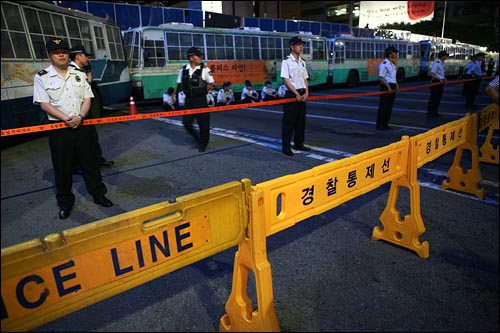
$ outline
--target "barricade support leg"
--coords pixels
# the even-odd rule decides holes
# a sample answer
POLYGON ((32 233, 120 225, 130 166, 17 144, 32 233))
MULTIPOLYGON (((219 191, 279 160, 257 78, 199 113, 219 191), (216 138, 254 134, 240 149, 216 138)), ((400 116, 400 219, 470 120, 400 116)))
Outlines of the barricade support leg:
POLYGON ((372 235, 372 239, 377 240, 381 239, 414 251, 422 258, 429 258, 429 246, 428 241, 420 242, 419 236, 425 232, 425 227, 420 212, 420 188, 418 182, 411 183, 405 176, 391 182, 391 186, 386 207, 379 218, 383 226, 383 229, 377 226, 373 230, 372 235), (396 209, 396 204, 400 188, 403 186, 409 189, 410 197, 410 213, 401 220, 399 210, 396 209))
POLYGON ((444 180, 442 184, 442 189, 451 189, 471 194, 482 200, 485 198, 485 192, 484 188, 480 189, 478 185, 482 180, 479 165, 479 148, 477 145, 478 114, 473 114, 470 118, 466 142, 458 147, 457 148, 453 164, 448 171, 448 180, 444 180), (464 172, 464 169, 461 165, 463 150, 469 150, 471 154, 471 168, 464 172))
POLYGON ((220 320, 220 332, 279 332, 280 328, 275 314, 271 270, 270 264, 267 259, 264 211, 264 202, 261 191, 251 191, 250 198, 250 221, 248 229, 248 236, 239 246, 235 258, 231 293, 225 307, 226 313, 220 320), (257 309, 253 310, 251 300, 246 293, 249 269, 254 273, 256 283, 257 309))
POLYGON ((499 120, 497 119, 490 127, 489 125, 487 136, 485 141, 480 148, 480 157, 479 161, 482 162, 494 164, 499 165, 499 148, 497 145, 496 149, 492 144, 492 138, 495 131, 499 132, 499 120))

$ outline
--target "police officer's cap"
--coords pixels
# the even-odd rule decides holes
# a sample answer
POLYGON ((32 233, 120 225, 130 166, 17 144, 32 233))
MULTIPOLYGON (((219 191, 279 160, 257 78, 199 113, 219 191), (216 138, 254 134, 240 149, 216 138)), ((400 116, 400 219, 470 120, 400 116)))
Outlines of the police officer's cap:
POLYGON ((386 48, 385 52, 386 56, 392 53, 396 53, 400 52, 393 47, 394 46, 389 46, 391 47, 386 48))
POLYGON ((450 55, 444 50, 440 51, 438 54, 438 58, 444 57, 444 56, 448 57, 450 55))
POLYGON ((481 52, 474 55, 477 57, 484 57, 487 55, 485 53, 481 52))
POLYGON ((194 55, 197 56, 203 56, 204 54, 200 48, 198 47, 192 47, 188 50, 187 55, 188 59, 189 57, 194 55))
POLYGON ((292 38, 289 41, 289 45, 302 44, 303 44, 303 42, 301 36, 296 36, 292 38))
POLYGON ((228 87, 232 85, 230 81, 227 81, 223 83, 223 87, 228 87))
POLYGON ((59 38, 50 38, 46 43, 46 48, 48 52, 58 49, 62 49, 69 50, 69 46, 63 39, 59 38))
POLYGON ((87 52, 86 51, 85 47, 81 45, 78 45, 73 47, 69 50, 70 55, 71 54, 77 54, 82 53, 88 56, 89 56, 93 55, 87 52))

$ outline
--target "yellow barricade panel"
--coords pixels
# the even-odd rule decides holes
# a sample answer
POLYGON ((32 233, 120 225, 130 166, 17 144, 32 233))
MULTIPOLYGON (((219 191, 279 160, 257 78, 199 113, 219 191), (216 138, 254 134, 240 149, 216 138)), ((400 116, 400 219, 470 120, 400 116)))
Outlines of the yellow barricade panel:
POLYGON ((239 244, 243 240, 249 219, 247 203, 250 187, 238 182, 233 182, 178 198, 176 203, 160 203, 67 230, 60 234, 52 234, 40 239, 2 249, 1 275, 2 317, 1 325, 2 331, 28 330, 104 299, 110 297, 239 244))
POLYGON ((478 133, 483 131, 485 130, 497 121, 498 121, 499 116, 498 105, 493 103, 479 111, 478 114, 478 133))
POLYGON ((421 134, 415 136, 411 138, 412 144, 416 144, 417 164, 418 168, 435 159, 456 148, 467 141, 467 128, 469 120, 469 116, 467 116, 460 119, 440 126, 421 134))
POLYGON ((255 185, 255 190, 263 190, 265 203, 265 220, 271 222, 266 224, 266 235, 268 236, 291 226, 312 216, 320 214, 358 196, 368 192, 382 185, 406 174, 409 143, 408 136, 402 140, 384 147, 371 150, 351 157, 321 165, 300 173, 289 175, 255 185))

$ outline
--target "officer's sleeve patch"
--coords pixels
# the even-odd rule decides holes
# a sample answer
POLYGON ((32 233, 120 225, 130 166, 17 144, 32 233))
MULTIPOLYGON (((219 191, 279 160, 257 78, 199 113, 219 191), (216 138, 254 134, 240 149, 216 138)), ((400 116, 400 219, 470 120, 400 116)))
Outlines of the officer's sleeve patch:
POLYGON ((39 76, 42 76, 48 73, 46 70, 42 70, 37 73, 39 76))

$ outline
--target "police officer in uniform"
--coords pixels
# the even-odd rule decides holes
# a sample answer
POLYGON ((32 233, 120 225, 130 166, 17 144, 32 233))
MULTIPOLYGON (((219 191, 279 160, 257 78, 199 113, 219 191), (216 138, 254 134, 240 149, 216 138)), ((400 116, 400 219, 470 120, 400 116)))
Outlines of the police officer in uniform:
POLYGON ((382 92, 390 92, 380 95, 377 117, 376 128, 379 130, 386 130, 391 129, 388 124, 390 119, 395 99, 396 93, 399 89, 396 76, 397 70, 396 63, 397 65, 397 56, 398 50, 391 46, 385 49, 385 54, 386 58, 379 64, 380 90, 382 92))
POLYGON ((471 61, 466 65, 465 72, 465 79, 475 79, 464 82, 463 92, 466 97, 465 107, 471 107, 475 106, 474 101, 478 91, 483 73, 481 69, 481 64, 484 59, 485 53, 481 52, 471 57, 471 61))
POLYGON ((431 83, 439 83, 441 84, 432 85, 430 88, 430 95, 428 103, 427 113, 427 117, 431 118, 434 117, 439 117, 438 110, 444 89, 444 84, 446 84, 447 80, 445 76, 445 70, 444 63, 447 59, 449 55, 444 49, 438 53, 438 60, 435 61, 431 69, 431 83))
MULTIPOLYGON (((191 47, 186 54, 190 64, 185 65, 180 69, 177 81, 178 85, 177 91, 183 91, 186 97, 184 109, 204 108, 208 107, 207 99, 208 85, 215 83, 210 70, 202 61, 204 54, 199 47, 191 47)), ((199 152, 204 152, 209 142, 210 128, 210 112, 206 113, 183 115, 183 124, 187 132, 194 137, 198 144, 199 152), (196 118, 199 128, 199 135, 194 129, 193 124, 196 118)))
MULTIPOLYGON (((85 73, 87 77, 87 82, 90 84, 92 92, 94 96, 91 101, 91 106, 86 118, 100 118, 102 115, 102 98, 97 84, 93 81, 92 76, 91 68, 88 57, 91 56, 82 45, 73 46, 69 51, 70 61, 70 66, 71 66, 85 73)), ((91 128, 94 134, 98 152, 97 156, 100 166, 111 167, 115 162, 106 160, 102 155, 102 149, 100 145, 96 126, 90 125, 91 128)), ((80 171, 77 160, 74 167, 74 173, 80 173, 80 171)))
POLYGON ((69 45, 60 38, 52 38, 46 42, 46 47, 51 63, 49 67, 34 76, 34 86, 33 103, 39 105, 47 114, 49 122, 62 122, 66 127, 49 132, 49 144, 55 176, 56 196, 57 202, 60 209, 59 214, 59 219, 66 219, 70 214, 76 198, 72 192, 72 171, 74 156, 76 154, 82 169, 84 179, 87 190, 92 196, 95 203, 105 207, 110 207, 114 205, 105 195, 108 190, 103 182, 97 157, 96 142, 89 126, 82 126, 85 117, 89 111, 93 95, 90 86, 86 81, 86 74, 74 68, 69 66, 69 45))
POLYGON ((307 70, 305 61, 300 57, 303 49, 303 42, 300 36, 296 36, 289 39, 290 55, 282 62, 281 71, 281 77, 283 82, 287 88, 284 98, 295 98, 294 102, 287 103, 283 104, 282 133, 282 152, 288 156, 294 156, 291 146, 292 136, 294 143, 294 150, 309 151, 312 149, 304 145, 305 137, 306 107, 306 101, 309 95, 308 84, 309 75, 307 70))

